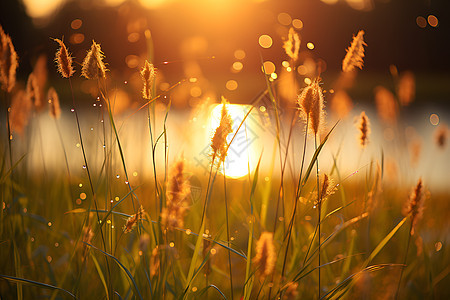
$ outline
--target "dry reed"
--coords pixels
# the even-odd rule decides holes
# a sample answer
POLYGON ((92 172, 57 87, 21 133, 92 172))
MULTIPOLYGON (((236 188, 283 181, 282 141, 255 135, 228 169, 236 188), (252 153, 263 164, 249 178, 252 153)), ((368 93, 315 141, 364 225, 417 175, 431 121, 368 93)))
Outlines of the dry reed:
POLYGON ((104 56, 100 46, 100 44, 98 44, 93 40, 91 47, 83 61, 82 66, 81 76, 82 76, 88 79, 106 78, 106 73, 107 69, 105 63, 103 62, 104 56))
POLYGON ((27 96, 30 100, 33 103, 34 107, 37 111, 41 109, 42 105, 40 91, 37 81, 37 79, 34 73, 30 73, 28 77, 28 78, 26 86, 26 92, 27 96))
POLYGON ((227 139, 226 141, 228 135, 233 132, 232 125, 232 119, 228 111, 227 106, 227 102, 225 98, 222 98, 222 106, 220 124, 216 129, 213 136, 211 141, 211 145, 213 152, 213 162, 217 156, 222 162, 225 158, 227 153, 227 139))
POLYGON ((162 222, 167 227, 171 228, 175 227, 182 228, 184 225, 184 216, 187 209, 187 205, 186 201, 190 194, 190 186, 188 181, 185 177, 184 170, 184 163, 182 159, 176 162, 171 172, 166 192, 166 206, 167 207, 163 208, 161 216, 162 222))
POLYGON ((2 46, 1 46, 0 69, 0 78, 2 89, 8 92, 11 92, 15 85, 16 79, 16 72, 18 65, 18 57, 13 45, 11 38, 2 31, 1 38, 1 42, 2 46))
POLYGON ((31 99, 27 96, 25 91, 21 90, 14 94, 11 105, 10 117, 9 121, 10 121, 11 130, 19 134, 23 134, 24 130, 27 125, 29 121, 33 105, 31 99))
POLYGON ((364 46, 367 46, 363 39, 364 31, 360 30, 355 38, 355 35, 351 44, 351 46, 347 49, 347 53, 342 63, 342 69, 345 73, 353 71, 356 68, 362 69, 363 65, 364 51, 364 46))
POLYGON ((360 115, 358 124, 357 122, 357 127, 359 131, 359 138, 358 138, 360 146, 364 149, 367 145, 369 140, 368 139, 369 136, 371 131, 370 126, 370 121, 368 117, 365 113, 365 111, 362 111, 360 115))
POLYGON ((142 91, 142 95, 144 99, 150 100, 152 97, 152 91, 156 76, 156 70, 154 67, 154 65, 146 60, 144 66, 141 71, 140 73, 144 84, 142 91))
POLYGON ((315 79, 310 85, 305 88, 299 96, 297 101, 300 108, 300 115, 303 120, 308 120, 308 130, 311 134, 315 135, 321 132, 324 126, 325 119, 324 104, 324 99, 322 89, 319 84, 319 79, 315 79))
POLYGON ((411 193, 409 198, 405 206, 403 211, 404 215, 410 215, 411 223, 411 230, 409 234, 414 235, 415 228, 418 222, 422 218, 423 212, 423 208, 425 197, 425 192, 423 186, 422 179, 420 178, 416 186, 411 193))
POLYGON ((126 223, 123 228, 124 233, 128 233, 132 231, 133 229, 138 223, 140 221, 143 219, 144 210, 142 205, 141 205, 138 210, 136 214, 131 215, 127 220, 126 223))
POLYGON ((254 262, 258 267, 258 269, 262 277, 270 275, 273 271, 275 266, 276 258, 276 253, 274 244, 273 239, 273 233, 269 232, 263 232, 260 237, 256 244, 256 254, 254 258, 254 262))
POLYGON ((72 65, 72 61, 73 59, 67 49, 63 41, 58 39, 54 39, 60 46, 60 47, 57 51, 55 57, 55 61, 57 65, 57 70, 61 73, 62 77, 67 78, 71 77, 74 73, 75 71, 72 65))

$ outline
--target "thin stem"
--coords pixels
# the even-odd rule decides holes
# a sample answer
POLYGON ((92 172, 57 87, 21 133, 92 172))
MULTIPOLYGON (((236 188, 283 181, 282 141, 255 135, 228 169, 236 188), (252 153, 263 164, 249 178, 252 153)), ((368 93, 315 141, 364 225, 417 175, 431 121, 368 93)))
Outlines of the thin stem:
MULTIPOLYGON (((321 219, 321 193, 320 189, 319 168, 319 163, 317 158, 316 163, 316 171, 317 183, 317 187, 318 199, 317 197, 318 205, 318 226, 317 224, 318 230, 318 286, 319 290, 318 299, 320 299, 321 289, 321 272, 320 268, 321 264, 320 260, 321 240, 321 223, 320 225, 321 219)), ((315 149, 317 152, 317 134, 315 134, 314 141, 315 145, 315 149)))
MULTIPOLYGON (((227 240, 227 244, 230 249, 230 231, 229 226, 228 208, 227 191, 226 184, 225 165, 225 161, 224 159, 222 163, 223 167, 224 190, 225 206, 226 220, 227 240)), ((231 299, 234 299, 233 294, 233 287, 232 274, 231 253, 231 252, 229 248, 228 250, 228 257, 229 269, 230 281, 231 299)))
POLYGON ((394 299, 398 299, 399 289, 400 291, 401 282, 404 270, 406 266, 407 256, 409 250, 411 238, 411 231, 413 226, 413 222, 411 222, 410 228, 408 234, 407 246, 406 249, 404 257, 403 264, 400 275, 397 287, 396 294, 394 299))

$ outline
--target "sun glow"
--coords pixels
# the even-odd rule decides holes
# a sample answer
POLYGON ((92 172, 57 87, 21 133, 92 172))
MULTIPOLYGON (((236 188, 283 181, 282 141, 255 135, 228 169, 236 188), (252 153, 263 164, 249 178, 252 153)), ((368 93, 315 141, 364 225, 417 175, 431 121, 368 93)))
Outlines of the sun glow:
MULTIPOLYGON (((255 143, 259 138, 254 127, 256 119, 253 110, 246 119, 229 147, 225 163, 225 173, 226 177, 238 179, 245 176, 255 168, 258 155, 255 143)), ((252 106, 248 105, 227 104, 227 109, 233 120, 233 133, 228 136, 227 142, 230 143, 236 131, 248 112, 252 106)), ((211 112, 208 129, 212 134, 219 125, 221 114, 222 105, 214 105, 211 112)), ((223 175, 223 165, 220 170, 223 175)))

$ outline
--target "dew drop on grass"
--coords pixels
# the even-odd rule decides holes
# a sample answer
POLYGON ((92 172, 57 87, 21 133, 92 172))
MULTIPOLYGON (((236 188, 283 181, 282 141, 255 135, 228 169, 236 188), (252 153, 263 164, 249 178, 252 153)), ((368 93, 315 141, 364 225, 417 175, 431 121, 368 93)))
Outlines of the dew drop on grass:
POLYGON ((84 165, 81 167, 84 169, 86 169, 86 166, 84 165))
POLYGON ((71 111, 72 113, 76 110, 72 108, 71 111))
POLYGON ((120 175, 116 175, 117 180, 119 177, 120 179, 120 175))

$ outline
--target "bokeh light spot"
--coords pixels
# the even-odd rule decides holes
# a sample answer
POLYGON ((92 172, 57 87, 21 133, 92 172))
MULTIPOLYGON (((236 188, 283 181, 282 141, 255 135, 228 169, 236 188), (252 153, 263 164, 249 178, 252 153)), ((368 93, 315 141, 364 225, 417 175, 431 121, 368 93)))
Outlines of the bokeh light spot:
POLYGON ((81 44, 85 39, 85 38, 84 34, 80 33, 76 33, 70 36, 70 42, 73 44, 81 44))
POLYGON ((307 70, 306 66, 302 65, 300 65, 299 67, 298 65, 297 71, 299 74, 300 75, 306 75, 307 71, 307 70))
POLYGON ((263 63, 263 72, 265 72, 265 74, 269 74, 274 73, 276 68, 274 63, 270 61, 267 61, 263 63))
POLYGON ((416 24, 421 28, 425 28, 427 26, 427 22, 425 18, 421 16, 418 16, 416 19, 416 24))
POLYGON ((75 30, 79 29, 80 27, 81 29, 82 24, 82 20, 80 19, 74 19, 71 23, 71 28, 75 30))
POLYGON ((139 59, 138 56, 134 55, 127 55, 125 59, 126 63, 129 68, 134 68, 138 67, 139 63, 139 59))
POLYGON ((437 17, 433 15, 429 15, 427 19, 428 19, 428 24, 433 27, 437 27, 438 25, 438 21, 437 17))
POLYGON ((308 49, 313 50, 315 47, 313 43, 312 42, 308 42, 306 46, 307 46, 308 49))
POLYGON ((278 14, 277 18, 279 23, 282 25, 289 26, 291 24, 292 20, 291 16, 287 13, 283 13, 285 12, 278 14))
POLYGON ((226 87, 227 89, 231 91, 233 91, 237 89, 238 87, 238 83, 234 80, 229 80, 228 82, 227 80, 226 87))
POLYGON ((232 66, 232 69, 237 72, 241 71, 243 67, 243 64, 240 62, 234 62, 232 66))
POLYGON ((234 52, 234 57, 237 59, 241 60, 245 58, 246 54, 244 50, 239 49, 234 52))
POLYGON ((84 192, 82 193, 80 193, 80 198, 81 200, 85 200, 87 196, 84 192))
POLYGON ((259 38, 259 43, 261 47, 266 48, 266 49, 271 47, 273 43, 273 42, 272 38, 268 35, 261 35, 259 38))
POLYGON ((140 37, 140 34, 135 32, 128 35, 128 40, 130 43, 134 43, 138 41, 139 41, 140 37))
POLYGON ((190 89, 190 95, 193 97, 200 97, 202 94, 202 90, 199 86, 195 86, 190 89))
POLYGON ((303 27, 303 22, 299 19, 294 19, 292 22, 292 26, 297 29, 302 29, 303 27))
POLYGON ((431 114, 430 117, 430 123, 435 126, 437 126, 438 125, 440 120, 438 115, 436 114, 431 114))

